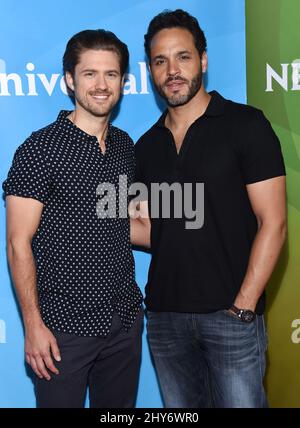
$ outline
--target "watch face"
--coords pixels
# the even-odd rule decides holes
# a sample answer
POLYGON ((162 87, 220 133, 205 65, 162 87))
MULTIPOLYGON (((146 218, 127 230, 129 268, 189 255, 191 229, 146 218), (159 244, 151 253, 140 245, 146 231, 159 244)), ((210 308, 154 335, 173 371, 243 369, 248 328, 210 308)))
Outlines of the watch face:
POLYGON ((242 321, 249 323, 253 321, 255 317, 255 313, 253 311, 249 310, 245 310, 245 312, 244 310, 241 316, 242 321))

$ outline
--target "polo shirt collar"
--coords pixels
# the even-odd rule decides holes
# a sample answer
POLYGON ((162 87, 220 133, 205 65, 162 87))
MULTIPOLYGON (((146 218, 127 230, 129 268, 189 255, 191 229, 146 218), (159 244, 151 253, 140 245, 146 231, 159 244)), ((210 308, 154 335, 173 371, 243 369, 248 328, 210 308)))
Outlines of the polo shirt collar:
MULTIPOLYGON (((212 96, 211 97, 210 101, 204 114, 202 115, 210 117, 214 116, 220 116, 224 114, 225 107, 226 103, 226 99, 221 96, 217 91, 212 91, 208 93, 212 96)), ((164 111, 164 112, 156 123, 155 126, 160 128, 164 128, 165 126, 165 119, 168 112, 168 110, 164 111)))
MULTIPOLYGON (((69 110, 61 110, 59 113, 56 121, 65 132, 67 132, 71 133, 74 138, 96 142, 98 143, 96 137, 88 134, 84 131, 79 128, 74 124, 67 118, 72 112, 72 110, 68 111, 69 110)), ((114 128, 111 123, 109 123, 107 135, 106 140, 110 140, 113 136, 114 132, 114 128)))

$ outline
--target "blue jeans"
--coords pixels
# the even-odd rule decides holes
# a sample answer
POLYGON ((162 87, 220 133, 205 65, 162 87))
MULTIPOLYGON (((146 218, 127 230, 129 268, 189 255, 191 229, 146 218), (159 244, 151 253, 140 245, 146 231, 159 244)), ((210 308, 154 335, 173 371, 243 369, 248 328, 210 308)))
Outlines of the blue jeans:
POLYGON ((267 338, 263 315, 257 316, 253 322, 248 324, 226 310, 222 310, 207 314, 200 314, 165 312, 148 312, 148 320, 147 324, 148 338, 159 380, 165 407, 170 408, 202 408, 211 407, 220 408, 262 408, 268 406, 263 384, 265 369, 265 353, 267 346, 267 338))

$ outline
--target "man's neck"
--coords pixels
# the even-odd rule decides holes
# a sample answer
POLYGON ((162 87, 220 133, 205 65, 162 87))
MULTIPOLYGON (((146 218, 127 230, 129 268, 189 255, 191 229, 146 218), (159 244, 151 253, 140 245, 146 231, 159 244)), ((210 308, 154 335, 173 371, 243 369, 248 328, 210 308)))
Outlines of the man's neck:
POLYGON ((186 104, 181 106, 175 107, 168 107, 168 112, 165 121, 165 126, 171 129, 182 128, 187 128, 198 118, 204 114, 210 101, 211 97, 205 90, 202 86, 198 93, 186 104))
POLYGON ((88 112, 82 109, 75 108, 68 118, 79 128, 88 134, 92 136, 96 136, 99 142, 104 141, 106 136, 106 132, 108 127, 110 115, 101 117, 94 116, 88 112))

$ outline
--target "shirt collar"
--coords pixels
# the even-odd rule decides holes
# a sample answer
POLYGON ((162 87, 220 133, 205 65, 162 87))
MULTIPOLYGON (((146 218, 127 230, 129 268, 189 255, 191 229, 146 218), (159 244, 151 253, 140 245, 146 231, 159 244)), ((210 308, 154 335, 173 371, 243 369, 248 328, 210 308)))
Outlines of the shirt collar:
MULTIPOLYGON (((67 117, 71 114, 72 110, 71 111, 67 110, 61 110, 59 114, 58 115, 57 120, 56 122, 62 127, 65 132, 67 132, 71 133, 74 138, 93 141, 98 143, 97 139, 96 137, 89 134, 79 128, 74 124, 67 117)), ((114 128, 111 123, 109 123, 107 135, 106 140, 111 139, 114 129, 114 128)))
MULTIPOLYGON (((212 96, 211 97, 210 101, 203 116, 207 116, 209 117, 216 116, 220 116, 224 114, 225 107, 227 100, 220 95, 217 91, 212 91, 208 93, 212 96)), ((165 127, 165 119, 168 112, 168 110, 166 110, 161 116, 155 125, 156 127, 163 128, 165 127)))

